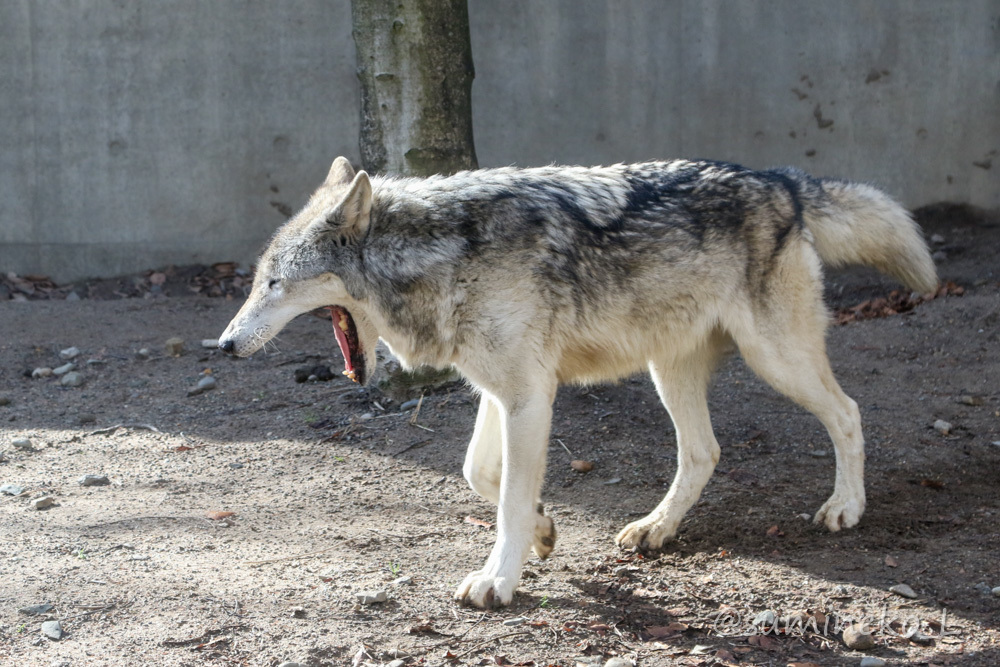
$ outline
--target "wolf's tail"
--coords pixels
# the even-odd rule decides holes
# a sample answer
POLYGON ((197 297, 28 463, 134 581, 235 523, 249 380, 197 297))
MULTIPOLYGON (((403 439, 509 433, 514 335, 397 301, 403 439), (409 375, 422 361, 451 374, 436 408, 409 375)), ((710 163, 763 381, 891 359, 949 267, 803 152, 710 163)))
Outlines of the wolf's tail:
POLYGON ((803 214, 806 226, 813 235, 815 248, 825 264, 832 266, 851 264, 867 265, 895 278, 912 290, 922 293, 934 292, 939 284, 936 269, 920 229, 908 212, 889 196, 875 188, 862 184, 825 179, 820 182, 827 197, 819 198, 824 203, 818 204, 817 199, 807 196, 803 198, 805 204, 803 214))

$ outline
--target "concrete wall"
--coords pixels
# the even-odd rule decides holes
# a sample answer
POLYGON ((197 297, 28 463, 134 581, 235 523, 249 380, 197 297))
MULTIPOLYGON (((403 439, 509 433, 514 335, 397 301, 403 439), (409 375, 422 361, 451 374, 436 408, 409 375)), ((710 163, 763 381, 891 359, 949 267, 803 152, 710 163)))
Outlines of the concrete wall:
MULTIPOLYGON (((815 173, 876 182, 913 207, 944 199, 1000 208, 1000 0, 938 0, 707 2, 688 0, 529 0, 517 1, 469 0, 476 71, 473 120, 481 165, 616 162, 658 157, 712 157, 758 166, 795 164, 815 173)), ((233 260, 249 262, 288 208, 299 208, 338 153, 357 161, 358 97, 348 0, 126 2, 111 0, 6 0, 0 4, 0 271, 49 274, 59 280, 140 270, 165 264, 233 260)))

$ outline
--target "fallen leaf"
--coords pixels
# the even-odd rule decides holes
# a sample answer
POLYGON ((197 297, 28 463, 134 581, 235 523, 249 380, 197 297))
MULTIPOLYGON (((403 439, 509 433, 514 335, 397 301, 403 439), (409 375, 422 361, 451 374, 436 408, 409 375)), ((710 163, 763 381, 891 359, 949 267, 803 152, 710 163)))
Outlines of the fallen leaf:
POLYGON ((680 622, 673 622, 664 626, 649 626, 645 628, 646 632, 654 639, 660 639, 674 636, 682 633, 688 629, 688 625, 680 622))
POLYGON ((772 525, 767 531, 767 536, 773 538, 777 538, 784 537, 784 533, 781 531, 777 525, 772 525))
POLYGON ((438 634, 431 623, 427 622, 422 624, 410 626, 406 631, 410 634, 418 634, 431 633, 438 634))
POLYGON ((229 511, 207 511, 206 514, 207 518, 211 520, 221 520, 235 515, 235 512, 229 511))
POLYGON ((473 525, 483 527, 488 529, 492 528, 493 524, 489 522, 479 519, 469 515, 464 518, 464 522, 473 525))

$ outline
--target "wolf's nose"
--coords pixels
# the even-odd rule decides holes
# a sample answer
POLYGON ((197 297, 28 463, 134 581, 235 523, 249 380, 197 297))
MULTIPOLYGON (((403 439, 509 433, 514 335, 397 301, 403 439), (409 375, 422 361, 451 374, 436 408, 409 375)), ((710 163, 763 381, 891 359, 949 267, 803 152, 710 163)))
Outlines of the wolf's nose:
POLYGON ((219 347, 222 351, 228 354, 232 354, 234 349, 235 344, 232 339, 228 339, 220 342, 219 347))

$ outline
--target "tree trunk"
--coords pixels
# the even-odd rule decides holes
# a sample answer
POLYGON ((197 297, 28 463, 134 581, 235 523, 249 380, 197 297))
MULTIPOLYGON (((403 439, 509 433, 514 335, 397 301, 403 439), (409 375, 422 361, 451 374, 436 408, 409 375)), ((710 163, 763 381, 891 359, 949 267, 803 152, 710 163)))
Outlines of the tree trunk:
POLYGON ((360 145, 363 165, 370 172, 415 176, 448 173, 478 167, 473 140, 471 105, 471 86, 474 75, 466 0, 352 0, 352 15, 362 101, 360 145))

